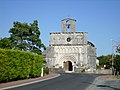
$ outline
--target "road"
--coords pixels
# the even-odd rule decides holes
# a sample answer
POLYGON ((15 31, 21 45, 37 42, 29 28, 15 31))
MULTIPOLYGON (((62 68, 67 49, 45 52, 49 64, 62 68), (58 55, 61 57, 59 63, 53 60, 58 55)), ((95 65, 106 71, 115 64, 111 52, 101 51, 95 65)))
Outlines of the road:
POLYGON ((78 74, 72 73, 68 74, 62 73, 64 74, 60 74, 62 75, 58 77, 50 80, 47 80, 45 81, 32 84, 23 86, 10 89, 8 90, 84 90, 90 85, 91 85, 94 80, 97 76, 101 76, 100 75, 92 74, 78 74))

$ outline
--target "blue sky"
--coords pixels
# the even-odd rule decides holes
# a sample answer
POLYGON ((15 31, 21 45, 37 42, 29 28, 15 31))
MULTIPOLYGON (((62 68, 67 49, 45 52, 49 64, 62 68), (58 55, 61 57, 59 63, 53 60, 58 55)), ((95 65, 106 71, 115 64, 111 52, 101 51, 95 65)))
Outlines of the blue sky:
POLYGON ((95 44, 95 45, 97 49, 97 56, 111 54, 112 52, 112 43, 111 39, 115 40, 116 42, 120 42, 120 0, 0 0, 0 37, 9 37, 10 33, 8 33, 9 29, 12 28, 14 20, 15 21, 24 22, 28 23, 32 23, 34 19, 35 20, 38 20, 41 33, 42 42, 47 46, 49 46, 49 33, 52 32, 61 32, 61 20, 67 18, 69 15, 69 17, 77 20, 76 25, 76 31, 79 32, 88 32, 88 40, 95 44))

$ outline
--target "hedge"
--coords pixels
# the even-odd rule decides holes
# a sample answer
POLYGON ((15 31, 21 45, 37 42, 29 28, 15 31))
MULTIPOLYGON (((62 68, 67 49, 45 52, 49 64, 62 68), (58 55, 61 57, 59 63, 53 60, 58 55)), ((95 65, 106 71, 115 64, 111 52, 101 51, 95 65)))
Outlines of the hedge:
POLYGON ((6 82, 16 80, 30 78, 36 77, 40 76, 41 72, 41 66, 42 68, 44 61, 44 57, 43 59, 42 55, 39 55, 33 54, 29 52, 22 51, 16 50, 10 50, 0 49, 0 82, 6 82))

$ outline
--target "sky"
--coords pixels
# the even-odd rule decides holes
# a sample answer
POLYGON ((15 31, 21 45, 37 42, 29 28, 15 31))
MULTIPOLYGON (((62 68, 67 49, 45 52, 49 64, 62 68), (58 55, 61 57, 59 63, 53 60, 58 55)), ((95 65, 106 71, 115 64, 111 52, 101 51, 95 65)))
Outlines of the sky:
POLYGON ((61 32, 61 20, 67 18, 68 16, 71 18, 76 20, 76 31, 79 32, 88 32, 88 41, 90 41, 96 46, 97 56, 112 54, 112 46, 115 46, 120 43, 120 0, 0 0, 0 38, 9 37, 10 35, 9 31, 13 26, 13 22, 16 21, 28 23, 33 23, 34 20, 38 20, 39 27, 41 34, 40 38, 41 38, 43 43, 48 47, 49 45, 49 33, 52 32, 61 32), (113 44, 112 42, 113 40, 113 44))

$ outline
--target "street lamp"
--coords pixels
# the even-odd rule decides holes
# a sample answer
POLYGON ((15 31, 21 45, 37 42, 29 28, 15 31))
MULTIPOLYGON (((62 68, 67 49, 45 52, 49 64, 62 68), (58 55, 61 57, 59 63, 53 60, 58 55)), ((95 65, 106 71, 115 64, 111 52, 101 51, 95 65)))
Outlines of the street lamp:
POLYGON ((112 75, 114 75, 115 71, 114 66, 113 68, 114 62, 113 63, 114 58, 114 51, 115 47, 117 47, 117 42, 115 40, 111 39, 112 43, 112 75), (115 44, 116 42, 116 45, 115 44))
POLYGON ((113 62, 114 50, 114 44, 113 46, 114 41, 115 40, 111 39, 112 43, 112 70, 113 68, 113 62))

